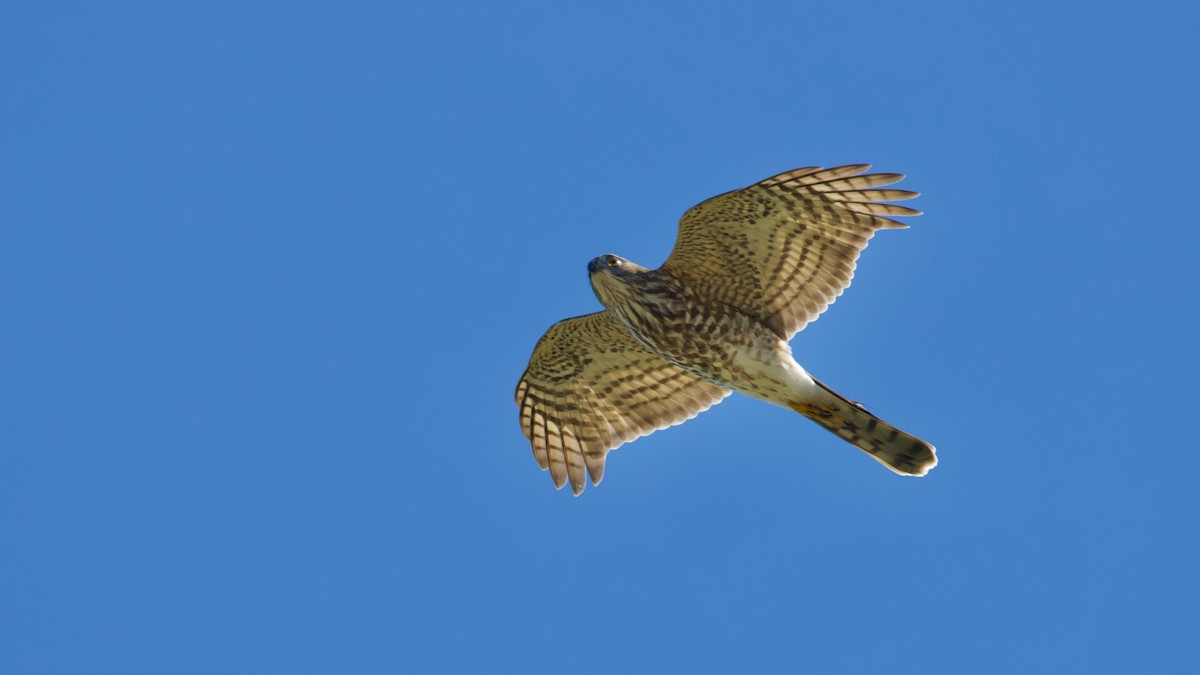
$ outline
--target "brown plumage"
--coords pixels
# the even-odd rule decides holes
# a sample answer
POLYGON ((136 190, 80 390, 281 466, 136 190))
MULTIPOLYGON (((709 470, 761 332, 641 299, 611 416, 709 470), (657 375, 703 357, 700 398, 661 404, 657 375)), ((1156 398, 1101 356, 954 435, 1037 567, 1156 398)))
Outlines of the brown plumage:
POLYGON ((556 323, 538 343, 515 392, 521 425, 538 462, 560 488, 569 480, 576 495, 582 493, 588 475, 598 485, 608 451, 632 439, 692 418, 735 390, 800 412, 900 474, 923 475, 937 463, 933 446, 892 427, 810 376, 792 359, 787 340, 826 309, 851 282, 857 258, 876 230, 907 227, 887 217, 917 215, 921 212, 883 201, 915 198, 916 192, 880 188, 901 180, 900 174, 864 174, 869 164, 826 169, 813 167, 786 172, 748 187, 714 197, 688 210, 681 219, 675 248, 662 267, 653 271, 612 255, 598 257, 588 265, 592 286, 606 310, 556 323))

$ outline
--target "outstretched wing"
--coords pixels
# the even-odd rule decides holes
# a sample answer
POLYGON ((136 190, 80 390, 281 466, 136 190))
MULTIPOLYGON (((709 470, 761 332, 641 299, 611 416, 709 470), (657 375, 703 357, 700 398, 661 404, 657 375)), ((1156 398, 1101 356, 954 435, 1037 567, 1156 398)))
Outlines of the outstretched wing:
POLYGON ((555 485, 560 489, 569 478, 576 496, 585 488, 585 467, 595 485, 602 479, 607 452, 628 441, 690 419, 726 397, 730 391, 686 372, 642 346, 616 318, 604 311, 561 321, 550 328, 537 344, 515 392, 522 430, 531 443, 536 460, 543 470, 549 469, 555 485))
POLYGON ((680 279, 685 285, 713 300, 731 304, 761 319, 784 339, 788 339, 823 312, 851 282, 857 258, 877 229, 908 227, 887 217, 919 215, 917 210, 881 202, 914 198, 919 194, 903 190, 878 188, 900 181, 902 174, 864 174, 871 166, 864 164, 825 169, 812 167, 788 171, 745 188, 720 195, 691 208, 682 216, 675 248, 659 271, 680 279))

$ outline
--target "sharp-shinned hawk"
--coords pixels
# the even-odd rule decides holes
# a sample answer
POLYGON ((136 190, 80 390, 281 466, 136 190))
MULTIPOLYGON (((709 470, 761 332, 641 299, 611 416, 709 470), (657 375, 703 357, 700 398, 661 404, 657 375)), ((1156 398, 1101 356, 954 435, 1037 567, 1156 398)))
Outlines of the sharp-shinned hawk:
POLYGON ((606 310, 558 322, 539 340, 515 393, 522 430, 531 443, 536 460, 560 489, 569 481, 576 496, 583 491, 588 473, 597 485, 603 476, 607 452, 630 440, 688 420, 736 391, 797 411, 900 474, 922 476, 937 464, 934 446, 889 425, 811 376, 794 360, 787 341, 826 309, 851 282, 857 258, 876 230, 908 227, 887 217, 919 215, 920 211, 884 202, 914 198, 917 192, 880 188, 902 180, 902 174, 866 174, 869 164, 828 168, 812 167, 793 170, 700 203, 683 214, 674 250, 659 269, 651 270, 611 254, 593 259, 588 266, 591 285, 606 310))

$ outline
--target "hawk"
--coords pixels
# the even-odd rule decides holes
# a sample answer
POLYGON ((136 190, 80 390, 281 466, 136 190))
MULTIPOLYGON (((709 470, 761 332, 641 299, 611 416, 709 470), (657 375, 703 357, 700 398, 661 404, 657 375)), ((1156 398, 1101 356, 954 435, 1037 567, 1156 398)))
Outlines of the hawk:
POLYGON ((904 178, 902 174, 868 173, 868 164, 832 168, 810 167, 793 170, 709 199, 689 209, 681 218, 675 247, 660 268, 651 270, 612 254, 598 257, 587 264, 591 285, 605 310, 557 322, 538 342, 515 391, 521 427, 541 468, 548 471, 559 490, 569 481, 576 496, 584 490, 587 474, 594 485, 602 481, 607 453, 632 439, 685 422, 735 391, 796 411, 862 450, 898 474, 924 476, 937 462, 934 446, 888 424, 814 378, 794 360, 788 341, 834 302, 851 281, 858 256, 877 230, 908 227, 887 216, 915 216, 922 212, 887 202, 914 198, 919 193, 886 188, 904 178))

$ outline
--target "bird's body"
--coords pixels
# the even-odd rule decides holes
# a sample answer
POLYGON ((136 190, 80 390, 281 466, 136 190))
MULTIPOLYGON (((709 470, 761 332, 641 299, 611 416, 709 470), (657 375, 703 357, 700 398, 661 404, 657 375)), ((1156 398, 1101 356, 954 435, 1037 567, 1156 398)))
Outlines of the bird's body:
POLYGON ((910 198, 916 194, 897 190, 863 190, 899 180, 897 174, 861 174, 866 165, 792 171, 704 202, 685 213, 675 249, 665 265, 654 271, 609 254, 592 260, 588 267, 592 287, 606 311, 559 322, 540 340, 516 394, 523 429, 542 468, 550 470, 558 488, 570 480, 575 494, 582 492, 586 470, 598 484, 608 451, 635 437, 687 420, 725 397, 732 390, 799 412, 901 474, 923 475, 937 463, 933 447, 883 422, 809 375, 794 359, 787 340, 833 301, 849 283, 858 254, 876 229, 904 226, 881 215, 916 215, 915 211, 876 200, 910 198))
POLYGON ((675 365, 716 385, 785 407, 792 401, 804 400, 817 387, 812 379, 794 359, 787 343, 760 321, 731 305, 709 302, 666 273, 645 269, 613 256, 603 256, 596 261, 619 260, 613 267, 593 262, 590 277, 595 294, 639 342, 675 365))

